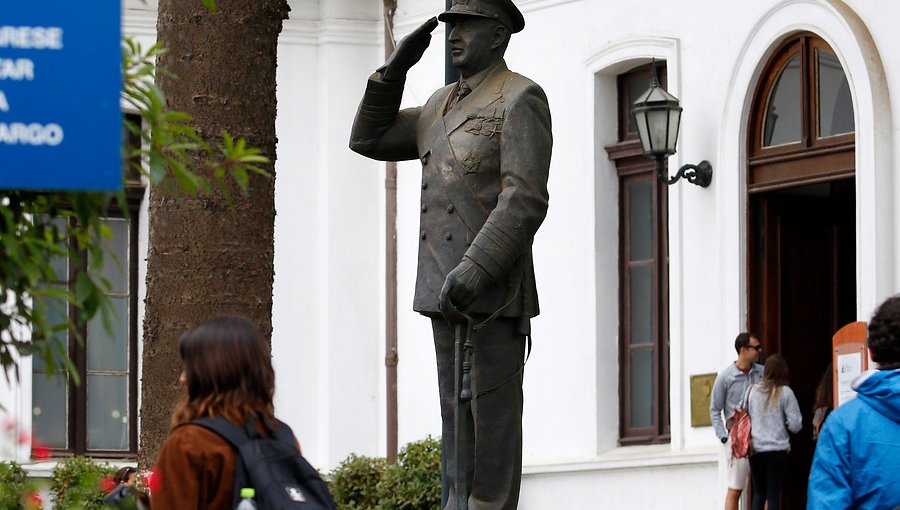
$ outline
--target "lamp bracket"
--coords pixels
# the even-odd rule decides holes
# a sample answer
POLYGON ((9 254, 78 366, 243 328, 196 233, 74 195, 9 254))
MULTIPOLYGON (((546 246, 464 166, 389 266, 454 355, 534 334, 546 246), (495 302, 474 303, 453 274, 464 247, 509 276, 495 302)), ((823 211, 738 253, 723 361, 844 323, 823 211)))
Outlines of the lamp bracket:
POLYGON ((712 176, 712 165, 706 160, 702 160, 698 165, 688 164, 681 166, 675 176, 668 178, 665 170, 664 158, 657 158, 657 171, 659 179, 668 185, 672 185, 683 177, 691 183, 703 187, 708 187, 711 182, 712 176))

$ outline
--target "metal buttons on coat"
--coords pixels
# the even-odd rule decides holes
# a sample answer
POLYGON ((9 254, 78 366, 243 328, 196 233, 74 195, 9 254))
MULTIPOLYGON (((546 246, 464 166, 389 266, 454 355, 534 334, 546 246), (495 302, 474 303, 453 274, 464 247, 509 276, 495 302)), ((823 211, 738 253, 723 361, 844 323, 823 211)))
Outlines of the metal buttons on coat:
POLYGON ((447 213, 450 214, 452 214, 454 211, 454 207, 451 203, 451 205, 448 205, 447 209, 447 213))
POLYGON ((452 233, 448 233, 445 235, 445 239, 448 241, 452 240, 452 233))

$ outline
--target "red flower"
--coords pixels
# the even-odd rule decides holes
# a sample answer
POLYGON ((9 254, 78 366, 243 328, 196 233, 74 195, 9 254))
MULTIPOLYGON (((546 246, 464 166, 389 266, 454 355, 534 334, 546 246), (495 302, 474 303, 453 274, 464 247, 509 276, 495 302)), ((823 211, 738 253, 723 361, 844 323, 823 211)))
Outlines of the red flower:
POLYGON ((24 430, 21 430, 18 434, 17 440, 18 444, 23 445, 27 443, 33 439, 31 435, 28 431, 24 430))
POLYGON ((32 440, 32 457, 40 461, 50 460, 51 456, 50 448, 36 440, 32 440))
POLYGON ((106 476, 99 481, 99 485, 101 489, 104 493, 108 493, 115 489, 116 485, 114 481, 110 476, 106 476))
POLYGON ((27 497, 25 502, 29 510, 34 509, 40 509, 43 507, 43 503, 42 499, 38 493, 32 491, 27 497))
POLYGON ((154 469, 149 469, 146 473, 143 478, 144 486, 152 493, 157 490, 160 486, 161 481, 161 477, 159 473, 154 469))

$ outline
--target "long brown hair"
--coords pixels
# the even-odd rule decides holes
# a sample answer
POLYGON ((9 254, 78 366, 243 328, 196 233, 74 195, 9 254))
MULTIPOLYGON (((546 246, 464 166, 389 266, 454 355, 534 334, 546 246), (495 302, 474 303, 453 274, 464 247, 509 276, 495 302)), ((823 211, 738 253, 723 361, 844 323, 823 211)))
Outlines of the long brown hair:
POLYGON ((771 406, 773 402, 778 402, 783 386, 789 385, 789 369, 786 361, 779 353, 768 357, 765 363, 763 380, 761 386, 762 390, 768 394, 766 398, 765 406, 767 409, 771 406))
POLYGON ((274 424, 274 372, 268 350, 257 329, 248 319, 238 316, 226 316, 207 321, 184 333, 179 341, 179 351, 184 364, 185 381, 188 393, 185 399, 177 408, 172 418, 172 427, 196 419, 214 416, 221 416, 238 425, 244 425, 250 415, 258 415, 269 424, 274 424))
POLYGON ((816 388, 813 408, 813 412, 819 408, 824 408, 831 409, 833 405, 833 367, 831 363, 829 363, 824 371, 816 388))

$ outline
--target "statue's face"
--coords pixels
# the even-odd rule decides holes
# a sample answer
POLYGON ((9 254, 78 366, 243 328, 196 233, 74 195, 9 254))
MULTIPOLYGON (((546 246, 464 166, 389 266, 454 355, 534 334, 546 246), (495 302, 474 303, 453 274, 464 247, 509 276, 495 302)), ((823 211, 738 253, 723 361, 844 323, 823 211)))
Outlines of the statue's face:
POLYGON ((490 19, 473 16, 461 16, 454 19, 451 23, 451 28, 448 40, 453 65, 457 68, 464 78, 473 75, 490 66, 497 59, 491 50, 498 24, 490 19))

